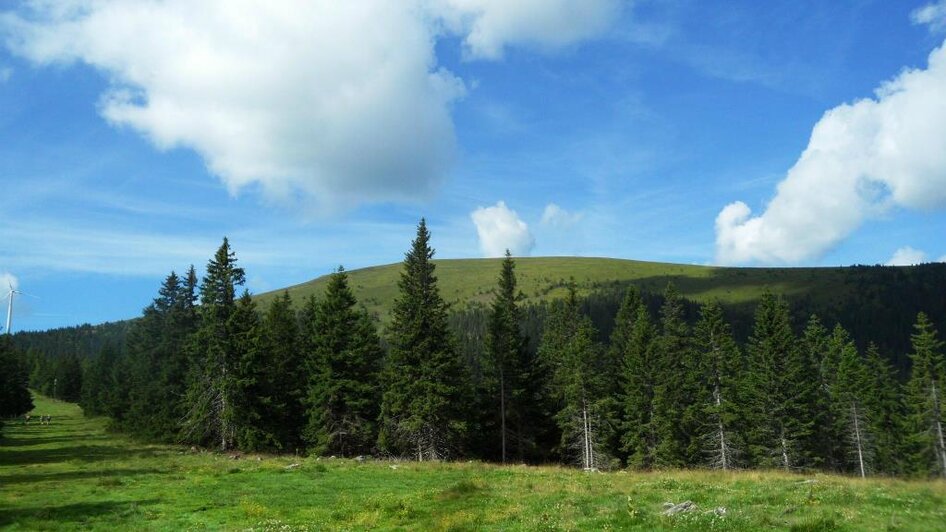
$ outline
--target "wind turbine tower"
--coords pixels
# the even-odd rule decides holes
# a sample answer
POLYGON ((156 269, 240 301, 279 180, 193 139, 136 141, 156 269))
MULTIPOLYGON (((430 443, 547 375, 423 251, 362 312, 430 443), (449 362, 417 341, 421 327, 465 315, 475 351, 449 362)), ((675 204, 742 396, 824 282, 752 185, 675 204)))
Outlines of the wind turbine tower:
POLYGON ((7 296, 8 300, 8 308, 5 333, 7 334, 11 334, 12 318, 14 298, 16 294, 22 294, 12 286, 12 281, 9 284, 9 292, 7 296))

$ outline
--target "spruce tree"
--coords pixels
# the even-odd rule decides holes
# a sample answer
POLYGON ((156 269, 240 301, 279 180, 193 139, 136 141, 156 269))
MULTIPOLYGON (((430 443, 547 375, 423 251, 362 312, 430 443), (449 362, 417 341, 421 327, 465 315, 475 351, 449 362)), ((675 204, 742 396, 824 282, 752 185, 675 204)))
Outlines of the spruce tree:
POLYGON ((811 315, 801 337, 801 347, 808 356, 810 366, 816 371, 818 386, 812 392, 815 405, 811 412, 813 425, 812 436, 815 440, 813 446, 812 465, 837 469, 842 460, 840 459, 843 436, 837 433, 838 422, 831 400, 831 390, 834 383, 840 351, 837 346, 844 344, 836 339, 832 343, 832 336, 816 315, 811 315), (836 353, 831 352, 834 345, 836 353))
POLYGON ((620 356, 622 360, 622 388, 620 394, 621 408, 620 449, 624 453, 628 465, 637 468, 653 468, 656 442, 652 420, 655 377, 653 356, 656 331, 649 312, 643 303, 637 289, 632 286, 627 291, 618 313, 611 339, 612 356, 620 356))
POLYGON ((868 378, 868 384, 864 395, 867 408, 873 415, 868 421, 871 433, 875 436, 875 466, 877 471, 888 474, 898 474, 902 472, 902 450, 903 407, 901 387, 895 370, 887 359, 883 357, 875 344, 871 343, 868 347, 865 361, 868 378))
POLYGON ((399 294, 394 303, 388 336, 390 348, 386 362, 379 439, 379 447, 387 452, 400 454, 409 453, 421 460, 446 458, 461 448, 467 435, 469 414, 466 407, 471 396, 468 372, 456 349, 448 324, 447 305, 440 295, 433 262, 434 250, 429 246, 430 234, 422 218, 410 251, 406 253, 399 285, 399 294))
POLYGON ((350 456, 370 453, 378 438, 377 421, 380 407, 379 376, 383 353, 373 322, 364 308, 356 308, 357 301, 348 284, 348 277, 342 267, 330 277, 324 298, 315 310, 313 327, 319 333, 309 340, 313 350, 307 354, 309 372, 307 389, 307 423, 303 432, 309 451, 315 454, 350 456))
POLYGON ((266 399, 262 422, 275 447, 282 450, 297 450, 302 446, 301 435, 305 420, 306 375, 304 369, 304 358, 299 339, 299 326, 289 293, 285 290, 282 295, 276 296, 270 304, 261 322, 259 353, 259 391, 266 399))
MULTIPOLYGON (((839 424, 834 433, 840 436, 843 469, 856 471, 863 479, 868 472, 873 470, 875 441, 868 420, 873 417, 869 409, 866 394, 871 390, 866 368, 852 340, 848 340, 842 347, 837 362, 834 383, 831 390, 832 409, 839 424)), ((846 337, 846 333, 836 328, 834 336, 840 338, 846 337)))
POLYGON ((697 420, 698 436, 694 441, 699 444, 711 467, 727 470, 737 466, 740 452, 744 445, 741 425, 743 408, 740 392, 744 377, 743 362, 740 352, 718 301, 714 300, 702 306, 700 318, 695 327, 694 336, 694 348, 697 358, 698 378, 697 391, 692 409, 692 417, 697 420))
POLYGON ((688 415, 696 384, 696 375, 691 332, 684 318, 683 300, 673 284, 669 283, 664 293, 664 303, 660 311, 660 331, 654 347, 654 357, 655 379, 652 421, 656 438, 655 463, 658 467, 677 467, 697 461, 699 452, 698 445, 694 445, 691 437, 698 420, 688 415))
POLYGON ((555 418, 561 432, 561 453, 565 456, 574 456, 585 470, 591 470, 609 466, 613 451, 604 445, 610 438, 610 433, 616 429, 614 398, 608 395, 607 354, 595 340, 597 333, 589 318, 581 314, 575 287, 572 282, 567 298, 553 303, 539 350, 539 355, 551 371, 551 385, 559 408, 555 418))
POLYGON ((911 337, 913 351, 910 355, 912 362, 911 375, 906 387, 908 456, 910 463, 910 470, 917 475, 936 475, 946 478, 946 426, 946 417, 944 413, 943 385, 946 369, 943 352, 943 342, 937 338, 937 332, 925 313, 918 314, 914 333, 911 337))
POLYGON ((142 317, 135 321, 129 333, 128 348, 130 374, 129 399, 129 411, 121 427, 147 439, 162 441, 174 441, 183 411, 181 400, 186 388, 187 362, 186 346, 190 336, 196 328, 197 318, 194 306, 195 274, 192 266, 183 280, 173 272, 167 276, 152 304, 144 309, 142 317))
POLYGON ((813 414, 818 383, 818 376, 809 356, 799 346, 791 327, 789 311, 786 302, 765 291, 756 310, 754 328, 747 347, 746 405, 746 439, 754 464, 765 467, 774 466, 788 470, 810 465, 812 461, 814 429, 813 414))
POLYGON ((233 345, 234 340, 230 325, 230 317, 236 310, 236 287, 245 284, 245 270, 236 266, 237 260, 229 245, 228 239, 224 238, 223 243, 209 262, 200 289, 200 325, 189 345, 191 356, 189 385, 185 402, 187 410, 182 435, 186 441, 204 444, 218 443, 222 451, 234 447, 238 420, 234 408, 238 386, 237 366, 239 359, 233 345))
POLYGON ((517 302, 521 295, 518 291, 515 273, 515 263, 507 249, 498 281, 498 287, 490 310, 486 342, 486 370, 488 386, 487 394, 492 400, 487 402, 498 419, 497 423, 501 462, 506 463, 508 449, 520 462, 525 458, 527 442, 532 439, 527 433, 530 426, 534 424, 535 409, 533 404, 531 370, 533 362, 528 352, 521 331, 522 316, 517 302), (507 445, 507 437, 513 441, 507 445))
POLYGON ((262 344, 263 327, 255 302, 245 290, 236 302, 226 321, 228 356, 233 364, 228 373, 230 379, 231 395, 227 406, 230 417, 228 429, 233 437, 232 446, 247 451, 278 450, 283 448, 279 435, 280 428, 274 421, 274 417, 280 413, 279 406, 275 401, 273 362, 262 344))

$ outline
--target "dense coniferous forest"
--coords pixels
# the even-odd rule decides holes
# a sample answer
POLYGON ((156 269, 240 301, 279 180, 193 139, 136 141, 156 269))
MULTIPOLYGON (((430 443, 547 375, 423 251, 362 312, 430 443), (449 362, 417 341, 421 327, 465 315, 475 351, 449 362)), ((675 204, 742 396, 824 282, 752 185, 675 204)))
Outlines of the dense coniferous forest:
POLYGON ((226 238, 201 277, 192 266, 184 275, 170 273, 141 317, 129 322, 19 335, 0 344, 4 379, 3 415, 16 416, 30 409, 22 393, 27 382, 43 394, 80 403, 87 415, 108 415, 114 428, 148 441, 178 442, 223 450, 391 456, 425 460, 476 458, 500 462, 563 462, 589 469, 677 467, 815 469, 859 475, 946 476, 943 389, 946 373, 944 345, 923 304, 941 313, 941 294, 923 293, 941 269, 916 269, 904 276, 892 269, 855 271, 859 277, 893 276, 881 290, 865 280, 863 300, 827 308, 767 292, 753 307, 690 302, 670 282, 657 294, 629 284, 606 286, 587 297, 579 297, 573 283, 566 283, 567 297, 550 303, 523 305, 517 286, 515 261, 508 253, 497 273, 492 303, 451 313, 440 292, 430 234, 423 219, 404 261, 391 321, 384 328, 357 302, 344 269, 334 272, 324 293, 295 306, 287 291, 262 308, 241 287, 246 276, 226 238), (913 331, 895 338, 907 321, 913 331), (890 298, 894 286, 904 292, 890 298))

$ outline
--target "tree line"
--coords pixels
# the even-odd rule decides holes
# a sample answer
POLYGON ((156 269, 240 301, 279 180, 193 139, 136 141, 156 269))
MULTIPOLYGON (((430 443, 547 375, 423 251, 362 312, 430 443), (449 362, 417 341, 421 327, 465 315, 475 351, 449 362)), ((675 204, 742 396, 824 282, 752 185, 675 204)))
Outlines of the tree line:
POLYGON ((942 384, 946 375, 942 341, 925 313, 918 314, 910 342, 910 370, 904 380, 875 345, 860 349, 840 324, 829 328, 813 315, 799 332, 785 299, 766 292, 755 310, 748 339, 739 343, 718 302, 694 306, 670 284, 659 299, 629 286, 605 341, 572 283, 566 297, 540 309, 522 306, 512 256, 503 261, 492 303, 486 311, 481 350, 464 348, 474 327, 458 327, 438 289, 429 232, 423 219, 404 261, 390 324, 383 331, 357 302, 342 268, 333 274, 323 295, 306 300, 297 312, 287 292, 260 311, 246 290, 238 294, 246 276, 225 238, 200 281, 193 267, 184 275, 169 274, 155 300, 129 328, 124 346, 105 344, 98 355, 82 364, 77 359, 32 357, 33 385, 48 392, 51 373, 58 393, 76 396, 88 415, 108 415, 116 428, 149 440, 180 442, 228 450, 292 452, 346 456, 371 454, 429 460, 469 457, 505 462, 569 462, 590 470, 625 466, 644 469, 681 467, 814 469, 863 475, 946 476, 946 449, 943 434, 942 384))

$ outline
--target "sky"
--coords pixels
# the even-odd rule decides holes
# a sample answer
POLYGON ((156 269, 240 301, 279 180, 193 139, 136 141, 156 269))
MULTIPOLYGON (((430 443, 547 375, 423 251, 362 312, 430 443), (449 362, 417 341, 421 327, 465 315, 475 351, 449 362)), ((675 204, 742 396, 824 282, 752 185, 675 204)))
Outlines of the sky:
POLYGON ((822 266, 946 262, 946 0, 897 1, 477 0, 252 1, 248 0, 9 0, 0 3, 0 282, 18 289, 12 330, 33 330, 134 317, 150 302, 167 273, 203 267, 227 235, 255 293, 308 281, 343 265, 348 269, 399 262, 408 248, 420 217, 427 218, 438 259, 500 256, 508 247, 515 256, 600 256, 691 264, 758 266, 822 266))

